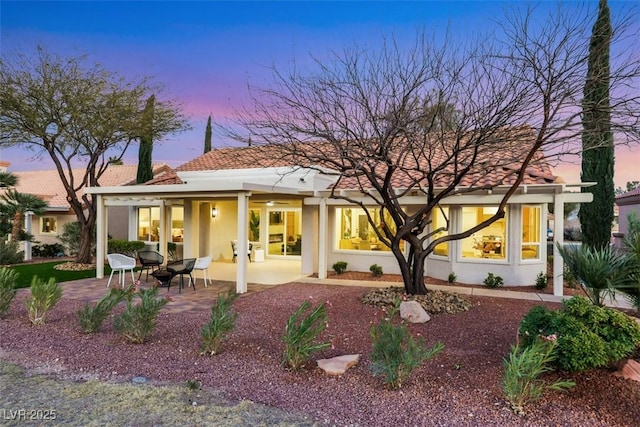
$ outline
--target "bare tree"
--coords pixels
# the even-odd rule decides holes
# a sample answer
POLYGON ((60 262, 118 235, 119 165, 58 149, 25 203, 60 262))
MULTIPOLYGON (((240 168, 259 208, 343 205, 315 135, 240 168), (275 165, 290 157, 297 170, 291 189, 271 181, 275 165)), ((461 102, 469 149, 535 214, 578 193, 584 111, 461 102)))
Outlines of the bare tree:
MULTIPOLYGON (((394 39, 386 39, 378 51, 355 47, 315 61, 312 69, 302 71, 295 69, 287 73, 273 68, 274 83, 270 88, 254 88, 253 104, 238 116, 242 131, 231 132, 235 138, 266 146, 279 157, 302 167, 315 168, 336 177, 330 196, 359 206, 364 210, 379 239, 390 248, 398 262, 407 293, 426 294, 424 283, 425 259, 439 243, 465 238, 505 216, 506 203, 527 177, 537 173, 540 179, 553 179, 544 159, 574 151, 583 130, 581 123, 581 99, 586 73, 590 26, 589 11, 559 9, 540 22, 533 10, 508 13, 498 33, 489 38, 463 44, 449 36, 442 43, 419 34, 411 48, 406 49, 394 39), (432 215, 445 197, 480 189, 491 190, 503 195, 496 214, 469 229, 439 237, 444 228, 432 229, 432 215), (424 203, 411 212, 403 208, 403 196, 423 196, 424 203), (380 218, 389 218, 385 224, 374 224, 373 208, 377 210, 380 218), (402 240, 409 246, 409 258, 401 250, 402 240), (339 190, 354 187, 360 191, 356 194, 339 190)), ((617 108, 617 129, 636 141, 638 134, 638 92, 618 91, 612 109, 617 108)), ((611 72, 611 84, 623 85, 640 75, 637 63, 621 58, 611 72)), ((617 29, 622 32, 629 20, 622 20, 617 29)))
MULTIPOLYGON (((39 47, 35 56, 3 54, 0 64, 0 146, 21 146, 34 151, 35 158, 50 157, 66 190, 67 199, 81 226, 82 239, 77 257, 78 262, 90 262, 92 235, 96 219, 95 196, 84 194, 81 190, 87 186, 98 186, 100 178, 107 169, 111 161, 120 161, 131 143, 140 139, 143 125, 141 118, 148 95, 157 91, 146 78, 135 81, 127 81, 120 76, 98 65, 88 65, 86 56, 61 58, 39 47), (85 168, 81 176, 74 175, 73 168, 80 165, 85 168)), ((158 101, 155 106, 152 137, 157 140, 162 136, 185 128, 185 120, 172 101, 158 101)))

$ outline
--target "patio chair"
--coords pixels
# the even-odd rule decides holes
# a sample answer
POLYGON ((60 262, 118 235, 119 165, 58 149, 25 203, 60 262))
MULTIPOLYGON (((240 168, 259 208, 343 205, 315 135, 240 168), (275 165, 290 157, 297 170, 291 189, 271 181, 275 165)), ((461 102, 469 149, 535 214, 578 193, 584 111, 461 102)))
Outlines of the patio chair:
POLYGON ((138 259, 142 267, 140 271, 139 280, 143 271, 146 271, 146 281, 148 281, 149 269, 152 273, 156 270, 164 263, 164 257, 159 253, 155 251, 140 251, 136 254, 138 255, 138 259))
POLYGON ((132 279, 132 285, 135 280, 134 276, 133 271, 136 266, 136 259, 122 254, 112 253, 114 254, 107 254, 108 263, 111 269, 111 273, 107 285, 109 287, 114 273, 117 271, 118 273, 118 281, 124 289, 126 271, 130 271, 132 279))
MULTIPOLYGON (((208 269, 211 263, 212 256, 208 256, 202 257, 196 259, 195 266, 194 264, 193 270, 203 270, 203 278, 205 286, 207 288, 210 281, 208 274, 208 269)), ((191 279, 188 284, 191 285, 191 279)))
POLYGON ((166 271, 171 273, 167 285, 169 289, 172 278, 179 275, 180 279, 179 292, 184 288, 184 275, 188 275, 190 282, 193 282, 193 288, 195 292, 195 280, 193 279, 192 272, 195 265, 196 259, 194 258, 187 259, 179 260, 176 261, 168 262, 166 266, 166 271))
MULTIPOLYGON (((233 254, 232 262, 236 262, 236 258, 238 254, 237 244, 237 240, 232 240, 231 243, 233 254)), ((248 249, 247 253, 250 263, 251 261, 251 257, 252 245, 249 241, 248 244, 248 249)))

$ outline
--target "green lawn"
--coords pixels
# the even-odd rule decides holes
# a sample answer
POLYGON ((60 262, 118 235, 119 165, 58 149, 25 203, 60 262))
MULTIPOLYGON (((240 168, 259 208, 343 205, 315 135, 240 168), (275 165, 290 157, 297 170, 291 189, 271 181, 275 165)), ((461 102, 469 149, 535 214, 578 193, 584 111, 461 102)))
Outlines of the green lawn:
MULTIPOLYGON (((30 286, 33 277, 37 275, 40 279, 48 280, 53 276, 58 283, 68 281, 95 277, 95 270, 81 271, 63 271, 54 269, 55 265, 64 263, 69 261, 63 261, 59 260, 45 263, 18 264, 8 267, 19 273, 16 288, 25 288, 30 286)), ((112 271, 107 264, 104 270, 104 275, 109 275, 112 271)))

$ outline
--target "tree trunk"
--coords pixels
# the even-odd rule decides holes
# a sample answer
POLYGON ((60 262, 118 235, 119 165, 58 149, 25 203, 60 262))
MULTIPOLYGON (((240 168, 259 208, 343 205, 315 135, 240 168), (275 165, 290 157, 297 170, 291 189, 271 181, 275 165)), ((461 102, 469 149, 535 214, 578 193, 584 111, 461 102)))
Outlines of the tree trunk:
POLYGON ((392 245, 392 251, 399 264, 404 283, 405 293, 411 295, 426 295, 428 292, 424 283, 424 263, 426 255, 421 242, 417 237, 409 239, 409 241, 405 240, 405 244, 409 245, 410 249, 408 258, 405 257, 399 246, 399 243, 394 242, 392 245))
POLYGON ((80 243, 76 257, 76 263, 90 264, 92 263, 92 259, 93 233, 93 224, 81 224, 81 238, 80 243))
POLYGON ((14 217, 11 232, 12 241, 19 241, 20 235, 20 233, 22 229, 23 212, 19 210, 15 213, 14 217))

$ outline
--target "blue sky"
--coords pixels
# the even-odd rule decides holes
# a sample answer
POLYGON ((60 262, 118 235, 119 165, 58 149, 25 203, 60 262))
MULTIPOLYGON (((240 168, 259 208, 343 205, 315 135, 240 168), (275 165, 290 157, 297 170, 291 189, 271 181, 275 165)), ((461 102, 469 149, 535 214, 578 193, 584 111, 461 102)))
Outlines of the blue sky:
MULTIPOLYGON (((393 34, 400 39, 412 39, 417 29, 424 27, 427 31, 444 32, 448 26, 455 32, 481 31, 493 26, 493 20, 501 17, 504 8, 513 6, 516 2, 498 1, 424 1, 410 2, 364 1, 334 2, 288 1, 284 2, 210 1, 80 1, 68 2, 6 1, 0 2, 0 52, 10 49, 30 49, 39 43, 62 55, 89 54, 91 59, 126 76, 151 76, 166 87, 166 93, 182 104, 193 130, 164 139, 154 150, 154 160, 176 166, 201 154, 207 117, 210 113, 215 121, 224 121, 234 108, 248 103, 246 84, 263 85, 269 82, 268 66, 287 67, 294 61, 303 66, 310 53, 320 58, 329 52, 355 43, 375 46, 383 34, 393 34)), ((49 162, 30 162, 30 152, 2 149, 0 159, 12 162, 11 170, 52 167, 49 162)), ((127 156, 128 162, 135 162, 138 150, 135 146, 127 156)), ((214 146, 227 143, 214 133, 214 146)), ((552 2, 542 2, 541 7, 551 6, 552 2)))

